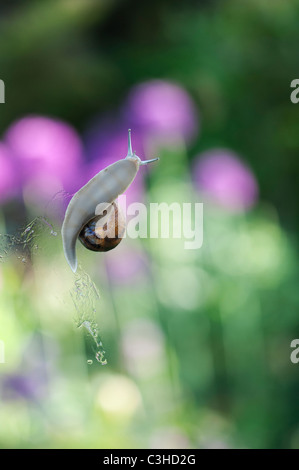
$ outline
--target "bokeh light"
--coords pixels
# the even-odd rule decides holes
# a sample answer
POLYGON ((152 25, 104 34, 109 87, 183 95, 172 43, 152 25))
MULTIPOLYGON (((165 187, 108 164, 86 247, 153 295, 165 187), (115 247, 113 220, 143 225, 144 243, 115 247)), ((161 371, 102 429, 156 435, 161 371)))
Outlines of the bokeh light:
POLYGON ((136 85, 131 91, 124 106, 124 113, 126 117, 132 121, 132 126, 137 126, 141 128, 144 133, 156 138, 159 138, 165 141, 175 142, 182 137, 188 141, 193 138, 198 132, 199 123, 198 120, 198 112, 191 98, 184 88, 174 83, 163 80, 153 80, 136 85))
POLYGON ((232 211, 240 211, 248 209, 254 205, 257 201, 258 193, 258 187, 254 176, 250 169, 231 151, 219 149, 212 149, 198 156, 194 165, 194 179, 197 188, 208 196, 213 201, 232 211))

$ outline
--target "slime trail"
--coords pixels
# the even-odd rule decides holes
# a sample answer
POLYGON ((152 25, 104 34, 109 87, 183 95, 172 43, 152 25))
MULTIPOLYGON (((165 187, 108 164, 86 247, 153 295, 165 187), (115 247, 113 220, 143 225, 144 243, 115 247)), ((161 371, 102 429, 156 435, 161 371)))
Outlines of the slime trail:
POLYGON ((42 235, 45 231, 49 231, 51 236, 56 236, 57 234, 54 230, 52 225, 45 217, 35 217, 28 225, 21 229, 15 234, 0 234, 0 262, 6 261, 6 260, 11 254, 15 254, 23 263, 25 263, 31 260, 32 253, 39 248, 37 241, 38 237, 42 235))
MULTIPOLYGON (((95 344, 94 350, 96 360, 102 365, 106 365, 107 361, 105 357, 105 351, 101 340, 99 336, 99 330, 98 325, 96 322, 96 310, 95 306, 100 297, 100 295, 95 285, 87 273, 81 270, 81 274, 77 271, 75 278, 75 284, 73 290, 71 291, 71 295, 77 314, 76 322, 78 329, 83 327, 92 338, 95 344)), ((87 363, 92 365, 92 361, 88 359, 87 363)))
MULTIPOLYGON (((83 327, 93 339, 96 359, 101 365, 106 365, 105 352, 102 342, 99 337, 98 328, 96 321, 96 303, 100 297, 99 292, 87 273, 81 270, 81 274, 77 273, 76 275, 74 288, 72 289, 71 294, 77 313, 76 323, 79 328, 83 327)), ((49 220, 45 217, 39 216, 13 234, 0 233, 0 262, 6 262, 11 255, 15 255, 23 263, 31 263, 33 253, 40 248, 37 240, 45 233, 51 236, 58 236, 49 220)), ((89 360, 88 363, 94 362, 89 360)))

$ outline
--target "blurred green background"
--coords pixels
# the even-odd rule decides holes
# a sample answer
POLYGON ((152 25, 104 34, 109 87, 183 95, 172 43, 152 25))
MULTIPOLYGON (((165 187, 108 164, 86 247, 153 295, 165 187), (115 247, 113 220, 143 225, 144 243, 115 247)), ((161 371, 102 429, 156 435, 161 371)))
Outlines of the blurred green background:
POLYGON ((299 107, 290 102, 290 82, 298 76, 299 0, 190 1, 154 0, 148 3, 128 0, 41 0, 23 2, 3 0, 0 7, 0 78, 4 81, 6 103, 0 105, 0 200, 1 204, 0 337, 5 347, 5 363, 0 363, 0 447, 5 448, 68 447, 93 448, 299 448, 299 366, 290 362, 290 342, 299 335, 298 244, 299 107), (204 202, 204 242, 200 250, 185 250, 181 239, 125 239, 115 250, 103 255, 77 247, 81 270, 74 276, 63 256, 60 229, 68 194, 75 191, 105 165, 126 156, 127 127, 132 127, 132 136, 141 159, 159 154, 160 162, 151 169, 139 172, 132 197, 147 202, 204 202), (97 361, 95 340, 79 325, 88 320, 97 330, 105 352, 106 366, 97 361))

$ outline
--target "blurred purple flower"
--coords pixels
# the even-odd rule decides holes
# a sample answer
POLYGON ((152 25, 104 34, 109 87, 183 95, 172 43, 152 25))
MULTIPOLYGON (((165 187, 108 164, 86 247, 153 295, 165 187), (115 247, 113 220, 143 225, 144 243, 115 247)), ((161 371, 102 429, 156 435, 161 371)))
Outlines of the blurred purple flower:
POLYGON ((13 157, 8 147, 4 143, 0 142, 0 200, 1 202, 7 199, 12 196, 17 192, 18 186, 18 182, 17 171, 15 167, 14 169, 13 162, 13 157))
MULTIPOLYGON (((132 249, 121 245, 116 250, 112 250, 106 254, 105 261, 106 259, 106 264, 107 274, 111 281, 120 284, 124 284, 142 280, 147 273, 148 267, 148 261, 144 253, 132 249)), ((121 242, 125 243, 126 239, 121 242)))
POLYGON ((10 126, 5 136, 5 141, 19 163, 19 169, 22 179, 24 185, 28 184, 32 189, 36 188, 38 194, 48 196, 52 191, 62 187, 68 191, 72 191, 80 174, 78 170, 82 160, 82 156, 83 152, 80 138, 74 129, 68 124, 59 120, 43 116, 27 116, 17 121, 10 126))
POLYGON ((203 192, 215 202, 232 211, 238 212, 251 207, 256 203, 258 195, 258 188, 256 180, 253 174, 247 166, 231 151, 223 149, 214 149, 201 154, 196 158, 194 168, 194 178, 196 187, 203 192))
POLYGON ((36 402, 44 398, 48 392, 50 379, 54 372, 53 363, 57 353, 57 344, 53 340, 38 332, 35 332, 25 347, 22 353, 22 359, 20 364, 14 372, 2 375, 0 384, 1 392, 1 398, 8 400, 17 400, 22 399, 31 402, 36 402), (45 353, 46 349, 47 355, 45 353))
POLYGON ((140 127, 149 135, 171 142, 176 141, 178 137, 184 137, 188 143, 197 133, 199 125, 198 113, 192 100, 188 93, 180 86, 171 82, 162 80, 153 80, 136 85, 132 88, 124 107, 124 114, 132 123, 132 129, 136 126, 140 127))
POLYGON ((10 374, 4 377, 2 384, 2 393, 3 399, 9 400, 18 399, 24 399, 30 401, 35 401, 39 399, 44 393, 44 388, 42 383, 40 379, 36 376, 27 375, 20 373, 13 373, 15 374, 10 374))

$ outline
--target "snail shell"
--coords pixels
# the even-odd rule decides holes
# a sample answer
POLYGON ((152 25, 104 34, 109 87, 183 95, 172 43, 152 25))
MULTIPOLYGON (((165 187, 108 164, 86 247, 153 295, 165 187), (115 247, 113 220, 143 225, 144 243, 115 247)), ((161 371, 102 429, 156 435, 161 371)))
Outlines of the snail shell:
POLYGON ((89 250, 103 252, 108 251, 116 247, 121 241, 125 233, 126 226, 125 222, 125 218, 117 203, 113 202, 110 207, 111 209, 108 214, 106 209, 102 214, 95 217, 88 222, 82 229, 78 237, 81 243, 89 250), (103 221, 106 223, 101 222, 107 215, 107 220, 103 221))
MULTIPOLYGON (((96 175, 73 196, 67 208, 61 231, 65 257, 74 273, 77 269, 76 242, 79 236, 81 242, 90 249, 93 244, 90 238, 85 244, 85 235, 89 235, 101 219, 93 220, 97 217, 103 215, 103 207, 107 209, 111 208, 112 204, 130 185, 133 181, 137 173, 140 166, 158 160, 158 158, 146 161, 142 161, 139 157, 132 152, 131 135, 131 131, 129 128, 128 137, 128 153, 126 157, 105 168, 96 175), (92 225, 94 221, 96 225, 92 225)), ((107 250, 98 250, 101 251, 109 251, 107 250)), ((119 242, 114 245, 117 246, 119 242)))

